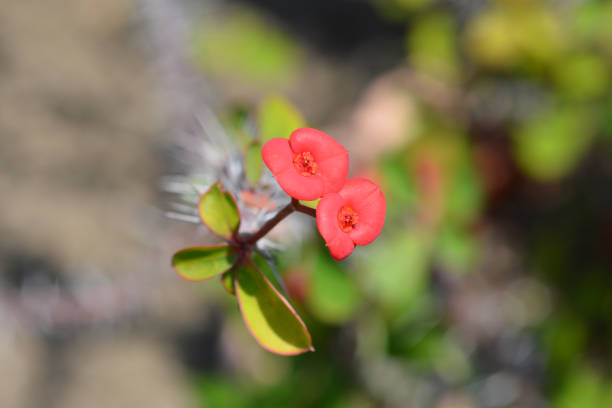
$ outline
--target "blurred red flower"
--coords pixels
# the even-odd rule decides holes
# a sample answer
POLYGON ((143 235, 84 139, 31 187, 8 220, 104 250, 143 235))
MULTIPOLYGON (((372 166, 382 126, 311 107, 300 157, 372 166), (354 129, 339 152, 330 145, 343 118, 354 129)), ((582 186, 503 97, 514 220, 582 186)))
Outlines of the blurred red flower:
POLYGON ((318 130, 310 128, 301 128, 296 130, 291 134, 289 139, 279 138, 272 139, 263 146, 262 153, 263 159, 267 166, 271 170, 282 189, 293 198, 301 200, 313 200, 319 198, 325 194, 338 192, 344 184, 348 171, 349 163, 348 154, 342 145, 326 134, 318 130))
POLYGON ((342 189, 337 193, 326 194, 319 202, 316 211, 317 226, 329 249, 332 256, 335 260, 341 260, 350 255, 356 245, 366 245, 372 242, 380 233, 384 224, 386 209, 386 200, 380 188, 368 179, 360 178, 354 178, 346 181, 342 189))

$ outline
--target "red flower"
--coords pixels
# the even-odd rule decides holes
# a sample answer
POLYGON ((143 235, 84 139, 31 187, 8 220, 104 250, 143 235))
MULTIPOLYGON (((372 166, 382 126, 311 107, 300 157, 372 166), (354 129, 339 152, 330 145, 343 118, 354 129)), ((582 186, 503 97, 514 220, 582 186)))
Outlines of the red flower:
POLYGON ((294 131, 290 136, 289 140, 282 138, 276 138, 269 141, 263 146, 262 153, 263 160, 271 171, 283 190, 292 197, 301 200, 314 200, 326 194, 339 191, 342 187, 348 172, 349 163, 348 154, 342 145, 326 134, 318 130, 309 128, 301 128, 294 131))
POLYGON ((369 180, 362 178, 354 178, 346 181, 344 187, 337 193, 326 194, 319 202, 316 211, 317 226, 329 249, 332 256, 335 260, 341 260, 350 255, 356 245, 366 245, 373 241, 381 232, 384 222, 386 210, 386 202, 383 194, 379 187, 369 180))

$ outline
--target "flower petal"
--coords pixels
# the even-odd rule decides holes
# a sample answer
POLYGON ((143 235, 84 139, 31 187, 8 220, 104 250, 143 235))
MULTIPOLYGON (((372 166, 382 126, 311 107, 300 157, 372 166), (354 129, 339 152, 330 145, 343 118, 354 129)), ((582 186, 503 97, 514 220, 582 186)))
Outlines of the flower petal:
POLYGON ((344 259, 350 255, 353 251, 355 247, 355 244, 348 234, 342 232, 332 241, 327 243, 328 248, 329 246, 331 256, 337 261, 344 259))
POLYGON ((309 201, 319 198, 323 193, 324 183, 322 178, 317 175, 306 177, 299 174, 293 165, 292 165, 285 170, 279 173, 275 173, 274 175, 281 188, 290 196, 296 199, 309 201))
POLYGON ((317 162, 320 175, 324 182, 323 194, 339 192, 344 185, 349 168, 348 152, 344 152, 344 154, 327 158, 322 161, 317 162))
POLYGON ((329 249, 332 256, 335 260, 340 260, 346 258, 353 250, 355 246, 351 238, 341 230, 338 221, 338 213, 344 204, 344 200, 338 193, 332 193, 324 196, 319 202, 316 212, 317 226, 329 249))
POLYGON ((348 205, 359 214, 359 222, 349 234, 354 243, 358 245, 366 245, 373 241, 380 233, 383 227, 386 213, 386 201, 382 192, 378 186, 369 180, 362 178, 354 178, 346 181, 345 185, 339 193, 348 205))
POLYGON ((297 153, 307 151, 312 154, 318 166, 319 175, 324 179, 324 194, 340 191, 348 174, 349 164, 348 153, 342 145, 325 133, 315 129, 309 128, 301 128, 296 130, 291 134, 289 142, 292 152, 297 153))
POLYGON ((279 138, 275 138, 267 142, 262 149, 262 156, 264 161, 273 174, 282 189, 289 195, 294 198, 301 200, 313 200, 319 198, 323 194, 324 182, 322 178, 317 175, 306 177, 299 174, 293 164, 294 153, 292 152, 287 139, 279 138))
POLYGON ((262 149, 262 157, 266 165, 274 175, 286 170, 290 167, 293 167, 293 159, 294 155, 289 145, 289 140, 282 138, 275 138, 267 142, 262 149))

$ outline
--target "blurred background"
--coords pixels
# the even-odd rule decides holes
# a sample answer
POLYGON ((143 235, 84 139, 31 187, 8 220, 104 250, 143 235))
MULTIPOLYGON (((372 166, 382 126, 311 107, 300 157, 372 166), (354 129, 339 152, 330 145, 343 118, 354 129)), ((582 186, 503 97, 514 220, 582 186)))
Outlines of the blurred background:
POLYGON ((0 406, 8 408, 105 407, 260 407, 609 408, 612 400, 612 2, 600 0, 361 0, 292 2, 280 0, 107 0, 102 2, 25 0, 3 0, 0 9, 0 406), (316 352, 287 359, 261 349, 246 330, 235 301, 216 280, 194 284, 181 281, 170 268, 171 253, 185 246, 217 242, 194 218, 194 196, 220 177, 237 198, 244 213, 243 228, 256 228, 284 199, 265 171, 261 183, 242 164, 263 127, 305 125, 322 129, 343 143, 351 154, 351 175, 364 175, 380 183, 388 201, 386 226, 378 240, 339 263, 332 261, 311 219, 296 214, 273 231, 266 245, 277 249, 277 261, 293 303, 311 331, 316 352))

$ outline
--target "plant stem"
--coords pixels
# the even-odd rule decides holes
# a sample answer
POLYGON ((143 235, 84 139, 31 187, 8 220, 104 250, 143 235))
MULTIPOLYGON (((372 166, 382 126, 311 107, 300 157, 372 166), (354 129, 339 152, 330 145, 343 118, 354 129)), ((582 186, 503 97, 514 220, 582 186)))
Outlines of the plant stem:
POLYGON ((303 213, 309 215, 313 217, 316 217, 316 210, 312 208, 303 205, 299 203, 299 200, 293 199, 292 200, 291 204, 292 204, 295 211, 303 213))
POLYGON ((300 212, 315 217, 316 215, 316 210, 301 204, 296 199, 292 199, 292 201, 284 207, 272 218, 265 223, 258 231, 243 238, 242 242, 245 244, 251 245, 255 243, 264 236, 280 222, 294 211, 300 212))

